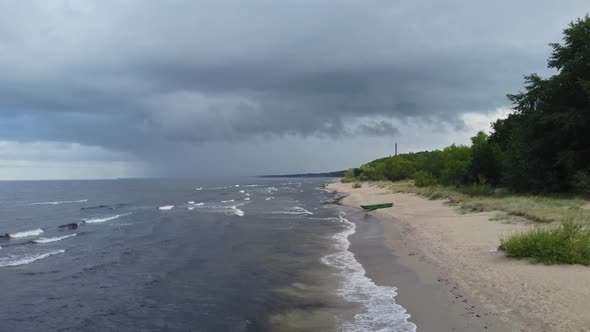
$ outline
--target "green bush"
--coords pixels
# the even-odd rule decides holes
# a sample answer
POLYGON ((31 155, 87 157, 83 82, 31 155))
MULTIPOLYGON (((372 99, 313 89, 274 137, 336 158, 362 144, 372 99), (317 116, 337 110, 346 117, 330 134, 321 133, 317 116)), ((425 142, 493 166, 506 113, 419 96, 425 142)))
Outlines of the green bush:
POLYGON ((414 174, 415 185, 418 187, 424 187, 436 185, 436 181, 434 177, 431 173, 424 171, 419 171, 414 174))
POLYGON ((401 157, 393 157, 382 163, 379 169, 383 176, 387 179, 393 181, 401 180, 411 178, 412 174, 414 174, 415 170, 413 163, 401 157))
POLYGON ((533 262, 541 262, 545 264, 575 264, 590 265, 590 228, 588 223, 572 221, 571 219, 558 226, 539 226, 525 232, 518 233, 502 239, 499 249, 505 252, 508 257, 517 257, 528 258, 533 262))
POLYGON ((341 183, 348 183, 353 182, 356 180, 353 178, 348 177, 345 177, 341 178, 341 183))
POLYGON ((356 182, 351 186, 354 188, 360 188, 362 187, 362 183, 358 182, 356 182))

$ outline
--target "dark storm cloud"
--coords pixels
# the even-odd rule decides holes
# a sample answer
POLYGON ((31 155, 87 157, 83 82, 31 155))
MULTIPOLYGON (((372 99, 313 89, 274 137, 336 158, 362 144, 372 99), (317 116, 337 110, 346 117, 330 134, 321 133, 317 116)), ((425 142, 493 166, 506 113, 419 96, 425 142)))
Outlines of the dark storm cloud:
POLYGON ((546 44, 559 38, 559 32, 569 21, 585 14, 590 8, 585 1, 552 2, 544 1, 478 3, 471 1, 401 1, 258 1, 181 1, 160 2, 130 1, 71 2, 63 1, 20 3, 0 2, 0 139, 24 141, 47 140, 72 142, 143 154, 157 146, 243 140, 284 135, 330 137, 395 135, 399 133, 394 120, 409 121, 416 119, 461 127, 460 114, 467 112, 486 112, 507 105, 504 95, 519 88, 523 74, 542 70, 548 50, 546 44))

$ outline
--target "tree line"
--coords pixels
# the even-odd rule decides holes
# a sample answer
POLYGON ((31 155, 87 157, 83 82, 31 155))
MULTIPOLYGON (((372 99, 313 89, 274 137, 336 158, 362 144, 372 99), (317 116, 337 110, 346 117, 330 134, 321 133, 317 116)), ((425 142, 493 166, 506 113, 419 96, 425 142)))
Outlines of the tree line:
POLYGON ((348 169, 344 180, 391 180, 414 179, 417 186, 425 186, 437 184, 457 186, 481 185, 504 188, 517 192, 574 192, 590 194, 590 17, 586 16, 571 23, 564 31, 563 43, 549 44, 553 48, 547 67, 556 70, 556 74, 548 78, 543 78, 536 74, 525 76, 525 91, 506 96, 512 103, 514 111, 505 119, 498 120, 492 124, 491 134, 480 132, 471 139, 471 146, 452 145, 441 150, 402 154, 397 156, 377 159, 358 168, 348 169))

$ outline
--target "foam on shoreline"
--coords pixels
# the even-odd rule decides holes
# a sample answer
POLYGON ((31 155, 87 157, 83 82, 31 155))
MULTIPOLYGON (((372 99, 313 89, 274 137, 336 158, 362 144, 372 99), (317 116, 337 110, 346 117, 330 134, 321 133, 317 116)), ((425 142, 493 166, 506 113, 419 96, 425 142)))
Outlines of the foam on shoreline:
POLYGON ((362 312, 355 315, 353 320, 345 322, 342 327, 342 331, 361 332, 387 331, 404 332, 416 332, 416 325, 408 321, 410 316, 403 307, 395 303, 396 287, 378 286, 367 276, 364 268, 356 259, 354 255, 349 249, 350 243, 348 237, 356 232, 356 225, 345 218, 344 213, 340 213, 339 219, 345 227, 343 231, 336 234, 332 237, 337 252, 326 256, 321 259, 324 264, 338 269, 343 281, 338 290, 339 295, 346 299, 347 301, 361 305, 362 312))

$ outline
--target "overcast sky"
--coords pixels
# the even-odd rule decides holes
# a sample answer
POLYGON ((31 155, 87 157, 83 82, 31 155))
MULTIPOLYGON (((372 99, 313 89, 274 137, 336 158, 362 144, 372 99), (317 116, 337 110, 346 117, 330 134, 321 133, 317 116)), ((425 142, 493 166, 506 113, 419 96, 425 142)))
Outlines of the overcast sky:
POLYGON ((504 95, 521 90, 523 75, 535 72, 548 76, 546 65, 550 42, 559 42, 565 25, 590 11, 589 1, 472 1, 311 0, 155 1, 0 0, 0 179, 110 178, 115 177, 232 175, 327 171, 347 168, 393 153, 393 142, 398 142, 400 152, 441 148, 452 143, 465 144, 477 130, 489 130, 489 122, 508 113, 510 106, 504 95))

